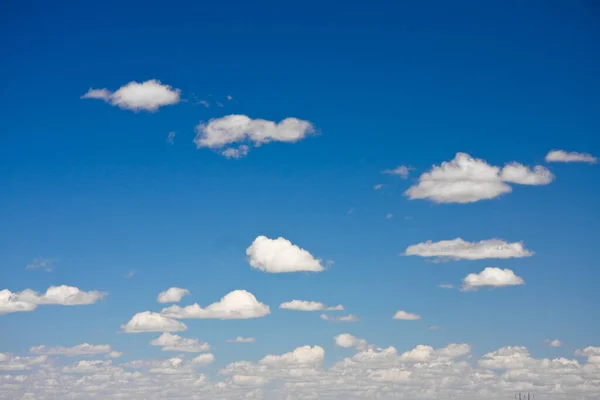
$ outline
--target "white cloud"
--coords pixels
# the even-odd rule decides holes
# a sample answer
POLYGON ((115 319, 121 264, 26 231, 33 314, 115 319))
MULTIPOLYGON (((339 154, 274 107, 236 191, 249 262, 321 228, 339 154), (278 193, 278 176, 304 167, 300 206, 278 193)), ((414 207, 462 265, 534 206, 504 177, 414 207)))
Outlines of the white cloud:
POLYGON ((588 363, 595 364, 600 364, 600 347, 589 346, 583 349, 579 349, 575 351, 575 354, 581 356, 588 357, 588 363))
POLYGON ((208 353, 206 354, 202 354, 197 356, 191 360, 191 363, 197 366, 205 366, 213 363, 215 359, 214 355, 212 353, 208 353))
POLYGON ((421 316, 417 314, 407 312, 403 310, 399 310, 394 314, 393 319, 400 320, 420 320, 421 316))
POLYGON ((347 348, 356 348, 359 350, 366 349, 368 345, 366 340, 358 338, 350 334, 344 333, 334 337, 335 342, 337 346, 347 348))
POLYGON ((457 153, 454 159, 449 162, 444 162, 439 166, 434 165, 430 171, 422 174, 417 184, 410 187, 405 193, 410 199, 429 199, 437 203, 469 203, 487 199, 491 199, 512 191, 511 187, 506 182, 528 185, 540 185, 550 183, 554 177, 547 169, 541 166, 536 166, 533 170, 518 163, 513 162, 506 165, 502 170, 498 167, 490 165, 483 160, 474 158, 465 153, 457 153))
POLYGON ((212 119, 207 123, 200 123, 196 128, 196 136, 194 140, 197 148, 221 149, 221 153, 229 157, 235 157, 234 153, 240 156, 247 154, 249 146, 243 152, 237 151, 230 152, 224 147, 237 143, 249 143, 256 147, 273 141, 292 143, 296 142, 315 132, 314 126, 310 122, 294 118, 287 118, 278 123, 261 119, 253 119, 245 115, 230 115, 220 118, 212 119))
POLYGON ((385 186, 382 184, 377 184, 375 185, 374 185, 373 189, 376 190, 380 190, 385 186))
POLYGON ((104 354, 111 353, 112 350, 110 345, 93 345, 86 343, 85 343, 71 347, 47 347, 46 345, 34 346, 29 349, 30 353, 41 355, 63 355, 69 357, 104 354))
POLYGON ((564 344, 558 339, 555 339, 553 340, 547 339, 545 342, 548 346, 553 347, 560 347, 564 344))
POLYGON ((12 355, 10 354, 0 353, 0 371, 23 371, 28 370, 32 367, 37 366, 46 362, 48 356, 44 355, 32 357, 24 357, 12 355))
POLYGON ((234 98, 230 95, 228 95, 226 96, 227 100, 231 100, 234 98))
POLYGON ((303 311, 325 311, 323 310, 332 311, 340 311, 344 310, 344 306, 340 305, 329 307, 322 303, 313 301, 293 300, 289 302, 285 302, 280 304, 279 308, 292 310, 303 311))
POLYGON ((184 338, 178 335, 166 332, 150 342, 151 345, 156 346, 160 346, 162 351, 167 351, 186 352, 195 353, 209 351, 211 347, 208 343, 199 341, 198 339, 188 338, 184 338))
POLYGON ((222 151, 221 150, 221 154, 227 158, 239 159, 240 158, 245 157, 248 153, 250 149, 249 146, 245 145, 241 145, 237 147, 238 148, 232 147, 228 148, 222 151))
POLYGON ((160 107, 179 103, 180 99, 180 91, 153 79, 140 83, 133 81, 123 86, 113 93, 107 89, 91 89, 80 98, 87 99, 100 99, 112 105, 125 109, 136 111, 144 110, 153 112, 158 110, 160 107))
POLYGON ((256 338, 248 337, 247 338, 239 336, 234 339, 230 339, 226 341, 230 343, 253 343, 257 340, 254 339, 256 338))
POLYGON ((14 293, 7 289, 0 290, 0 314, 5 314, 7 313, 32 311, 36 309, 38 305, 59 305, 68 306, 93 304, 105 297, 106 293, 98 291, 92 291, 86 292, 71 286, 62 285, 60 286, 50 286, 43 295, 29 289, 14 293))
POLYGON ((107 358, 111 358, 115 359, 116 358, 120 358, 124 353, 116 351, 110 351, 106 356, 107 358))
POLYGON ((275 239, 271 239, 261 235, 257 237, 246 251, 250 264, 253 268, 270 273, 281 273, 305 271, 312 272, 320 272, 325 269, 320 259, 316 259, 307 251, 293 244, 288 240, 282 237, 275 239))
POLYGON ((447 240, 436 242, 429 241, 409 246, 406 250, 404 254, 408 256, 434 257, 441 259, 450 259, 454 260, 465 259, 469 260, 492 259, 502 259, 528 257, 533 255, 534 253, 526 249, 522 242, 516 242, 510 243, 500 239, 494 239, 484 240, 477 242, 467 242, 460 238, 451 240, 447 240))
POLYGON ((356 316, 352 314, 349 314, 345 316, 336 317, 327 315, 328 314, 321 314, 320 318, 323 320, 333 322, 355 322, 359 321, 359 317, 356 316))
POLYGON ((502 269, 494 267, 486 267, 480 274, 472 273, 466 276, 463 281, 462 291, 475 290, 481 287, 504 287, 509 286, 522 285, 526 282, 520 277, 518 277, 511 269, 502 269))
POLYGON ((135 314, 127 324, 121 326, 124 332, 130 333, 153 332, 174 332, 187 330, 187 326, 179 321, 158 313, 147 311, 135 314))
POLYGON ((258 362, 262 365, 282 367, 303 366, 312 366, 319 365, 324 361, 325 352, 323 348, 319 346, 303 346, 297 348, 291 352, 280 355, 268 355, 258 362))
POLYGON ((448 284, 442 283, 444 284, 439 284, 438 287, 444 289, 453 289, 454 287, 454 285, 452 284, 448 284))
POLYGON ((385 218, 388 219, 389 219, 393 218, 393 214, 391 213, 387 213, 385 218))
POLYGON ((552 150, 547 154, 545 158, 547 162, 581 162, 593 164, 597 162, 597 158, 592 155, 588 153, 569 152, 562 150, 552 150))
POLYGON ((169 131, 167 138, 167 142, 172 145, 173 145, 175 140, 176 132, 172 131, 170 133, 169 131))
POLYGON ((186 289, 176 287, 172 287, 158 294, 157 301, 160 303, 175 303, 180 302, 182 298, 187 295, 191 293, 186 289))
POLYGON ((49 258, 36 257, 24 268, 29 269, 43 269, 47 272, 52 272, 54 265, 55 259, 49 258))
POLYGON ((388 169, 381 172, 385 174, 390 174, 399 176, 404 179, 407 179, 411 170, 413 170, 413 168, 402 165, 399 166, 393 169, 388 169))
POLYGON ((221 320, 232 319, 246 319, 263 317, 270 314, 270 307, 258 301, 253 294, 244 290, 236 290, 227 294, 218 302, 213 303, 205 308, 200 307, 197 303, 184 307, 174 305, 168 308, 163 309, 162 313, 166 316, 174 318, 223 319, 221 320))

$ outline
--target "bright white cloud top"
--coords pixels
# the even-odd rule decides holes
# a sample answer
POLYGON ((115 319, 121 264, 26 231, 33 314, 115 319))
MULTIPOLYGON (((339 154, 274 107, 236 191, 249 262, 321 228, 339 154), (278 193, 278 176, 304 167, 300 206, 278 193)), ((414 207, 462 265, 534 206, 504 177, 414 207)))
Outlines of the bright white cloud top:
POLYGON ((0 290, 0 314, 4 314, 16 312, 22 312, 33 311, 40 305, 59 305, 68 306, 93 304, 104 298, 107 294, 105 292, 95 291, 85 292, 76 287, 63 285, 59 286, 50 286, 43 295, 39 293, 29 289, 14 293, 7 289, 0 290))
POLYGON ((323 348, 319 346, 303 346, 297 348, 291 352, 280 355, 268 355, 259 361, 259 364, 274 367, 279 367, 283 368, 288 367, 311 366, 319 366, 323 361, 325 356, 325 352, 323 348))
POLYGON ((284 309, 300 311, 341 311, 345 309, 342 305, 332 306, 330 307, 320 302, 311 301, 295 300, 291 300, 293 301, 285 302, 280 304, 279 308, 284 309))
POLYGON ((102 345, 93 345, 86 343, 85 343, 71 347, 49 347, 45 345, 30 347, 29 352, 33 354, 44 355, 60 355, 70 357, 84 356, 104 354, 110 354, 112 350, 111 346, 106 344, 102 345))
POLYGON ((239 158, 248 154, 249 144, 255 147, 272 142, 294 143, 303 139, 310 135, 315 133, 315 128, 310 122, 295 118, 286 118, 279 122, 260 119, 253 119, 245 115, 229 115, 209 120, 208 123, 201 123, 196 126, 196 136, 194 140, 197 148, 208 148, 218 150, 225 156, 229 158, 239 158), (240 147, 227 147, 238 143, 240 147))
POLYGON ((547 154, 545 158, 546 162, 560 162, 564 163, 579 162, 593 164, 597 163, 597 158, 589 153, 569 152, 562 150, 552 150, 547 154))
POLYGON ((190 293, 189 290, 181 288, 176 287, 172 287, 158 294, 157 301, 160 303, 175 303, 180 302, 182 298, 190 293))
POLYGON ((176 305, 163 309, 161 313, 167 317, 181 319, 219 319, 223 320, 232 319, 243 319, 260 318, 270 314, 270 307, 258 301, 252 293, 244 290, 235 290, 224 296, 221 300, 203 308, 196 303, 185 307, 181 307, 176 305))
POLYGON ((282 237, 275 239, 271 239, 261 235, 257 237, 251 245, 247 248, 246 253, 250 264, 253 268, 270 273, 309 272, 320 272, 325 269, 322 264, 322 260, 314 257, 307 251, 293 244, 288 240, 282 237))
POLYGON ((502 269, 494 267, 486 267, 481 273, 471 273, 464 278, 463 283, 462 290, 467 291, 476 290, 482 287, 500 287, 524 285, 524 280, 509 269, 502 269))
POLYGON ((136 111, 143 110, 153 112, 157 111, 161 107, 176 104, 180 102, 180 90, 164 84, 157 80, 153 79, 141 83, 133 81, 121 87, 114 92, 107 89, 91 89, 80 98, 85 99, 100 99, 114 106, 129 110, 136 111))
POLYGON ((158 332, 175 332, 187 330, 187 326, 181 322, 158 313, 147 311, 135 314, 127 324, 121 326, 124 332, 129 333, 158 332))
POLYGON ((484 240, 477 242, 469 242, 459 238, 451 240, 447 240, 436 242, 429 241, 409 246, 403 254, 409 256, 432 257, 442 259, 460 260, 501 259, 529 257, 535 253, 525 248, 523 242, 514 242, 510 243, 500 239, 494 239, 484 240))
POLYGON ((465 153, 457 153, 454 159, 448 162, 444 162, 439 166, 434 165, 430 171, 422 174, 417 184, 409 188, 405 193, 410 199, 428 199, 437 203, 470 203, 482 200, 491 199, 512 191, 511 187, 506 182, 524 185, 544 185, 550 183, 554 178, 551 172, 542 166, 537 166, 532 169, 516 162, 509 163, 503 168, 492 166, 483 160, 474 158, 465 153))
POLYGON ((184 338, 178 335, 166 332, 150 342, 151 345, 161 347, 161 351, 187 352, 192 353, 196 353, 209 351, 211 347, 208 343, 199 341, 198 339, 190 338, 184 338))
POLYGON ((400 320, 405 320, 409 321, 416 320, 420 320, 421 316, 420 315, 404 311, 405 310, 399 310, 394 314, 393 319, 400 320))

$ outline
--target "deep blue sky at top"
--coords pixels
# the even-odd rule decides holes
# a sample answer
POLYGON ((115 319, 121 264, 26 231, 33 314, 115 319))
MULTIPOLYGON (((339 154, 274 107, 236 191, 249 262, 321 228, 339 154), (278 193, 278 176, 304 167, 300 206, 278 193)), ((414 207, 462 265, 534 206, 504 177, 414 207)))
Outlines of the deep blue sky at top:
POLYGON ((416 168, 415 176, 463 151, 496 165, 515 160, 527 164, 543 163, 544 154, 555 148, 600 154, 600 6, 594 1, 503 1, 301 2, 7 1, 0 6, 0 189, 0 286, 15 290, 61 284, 109 291, 109 298, 94 309, 47 309, 6 316, 0 321, 1 340, 14 352, 39 343, 75 345, 83 341, 116 343, 131 349, 134 338, 113 333, 136 312, 161 309, 154 300, 157 293, 172 285, 190 288, 194 296, 186 300, 208 305, 233 289, 247 289, 273 308, 275 314, 258 321, 191 321, 189 334, 214 343, 241 334, 260 339, 247 356, 286 351, 299 344, 326 344, 332 335, 347 330, 376 344, 406 348, 418 343, 442 345, 452 341, 473 343, 478 353, 506 344, 525 344, 538 351, 544 338, 559 336, 574 346, 589 345, 600 327, 593 315, 598 305, 598 262, 594 252, 600 244, 600 172, 588 165, 551 165, 558 179, 546 187, 515 187, 512 195, 468 205, 433 205, 424 201, 409 201, 401 195, 411 182, 380 174, 381 170, 405 163, 416 168), (196 150, 192 142, 196 123, 233 113, 274 120, 291 116, 312 121, 321 133, 293 145, 273 143, 254 150, 243 160, 228 160, 206 149, 196 150), (459 237, 474 241, 495 237, 524 242, 537 254, 529 259, 495 262, 456 262, 440 265, 398 256, 410 243, 459 237), (258 234, 285 237, 319 257, 336 261, 331 270, 317 275, 268 275, 249 270, 243 251, 258 234), (182 96, 191 101, 150 113, 125 111, 98 101, 79 99, 90 87, 115 89, 129 82, 156 79, 182 90, 182 96), (458 283, 466 274, 490 265, 511 268, 526 280, 526 287, 468 294, 435 288, 441 282, 458 283), (341 304, 364 320, 352 326, 328 325, 313 315, 277 312, 277 303, 293 298, 341 304), (25 271, 24 267, 35 256, 59 258, 55 272, 25 271), (407 326, 390 319, 398 307, 423 314, 425 321, 407 326), (193 96, 214 102, 211 108, 193 104, 193 96), (169 131, 177 132, 173 147, 165 142, 169 131), (424 331, 428 323, 443 326, 439 332, 424 331), (371 189, 378 183, 389 184, 382 193, 371 189), (131 279, 122 278, 131 268, 140 271, 131 279), (58 320, 61 327, 48 327, 45 323, 58 320), (62 328, 73 334, 65 339, 62 328))

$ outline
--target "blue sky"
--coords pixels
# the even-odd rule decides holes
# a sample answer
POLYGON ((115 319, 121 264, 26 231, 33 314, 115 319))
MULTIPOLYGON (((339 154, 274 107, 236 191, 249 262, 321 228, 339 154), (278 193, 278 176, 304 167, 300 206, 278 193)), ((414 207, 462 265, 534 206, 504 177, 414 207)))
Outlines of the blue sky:
MULTIPOLYGON (((600 380, 592 355, 598 354, 598 263, 593 251, 600 245, 600 169, 592 162, 546 162, 551 149, 599 156, 600 10, 591 2, 435 2, 314 3, 182 2, 166 6, 157 2, 27 2, 4 4, 0 19, 3 55, 0 106, 0 184, 0 290, 45 292, 51 286, 64 285, 108 293, 93 304, 73 306, 40 305, 31 311, 0 314, 0 353, 31 358, 31 346, 70 347, 83 343, 106 344, 123 354, 110 368, 135 360, 161 360, 178 355, 147 344, 161 333, 124 333, 122 327, 138 312, 163 310, 156 295, 172 286, 190 290, 179 305, 210 305, 234 290, 246 290, 271 309, 269 316, 247 319, 182 319, 189 329, 176 334, 210 343, 215 361, 199 373, 228 383, 232 399, 247 390, 216 373, 238 359, 256 362, 268 354, 280 355, 305 345, 324 348, 323 370, 354 354, 332 338, 345 332, 383 349, 393 345, 400 355, 420 344, 440 348, 452 343, 469 344, 473 368, 485 368, 475 360, 506 346, 525 346, 536 360, 564 357, 588 366, 582 381, 600 380), (488 184, 513 190, 467 203, 430 194, 412 200, 406 191, 423 183, 423 176, 461 153, 469 154, 468 163, 486 170, 514 162, 552 174, 545 180, 531 168, 523 173, 536 183, 522 184, 499 177, 488 184), (276 123, 290 117, 309 123, 314 132, 302 131, 293 143, 274 138, 261 144, 250 136, 230 146, 249 145, 250 152, 239 159, 223 157, 224 146, 195 146, 195 137, 217 139, 224 131, 213 134, 200 127, 234 114, 276 123), (246 250, 260 234, 274 240, 281 236, 323 262, 324 272, 267 273, 251 266, 246 250), (402 255, 410 245, 456 239, 474 242, 496 239, 523 244, 534 255, 451 260, 402 255), (178 100, 151 111, 110 104, 116 98, 81 99, 88 90, 106 88, 114 94, 129 83, 154 80, 178 100), (482 272, 486 266, 510 270, 526 283, 467 291, 460 290, 464 277, 482 272), (324 321, 320 313, 279 309, 279 304, 294 299, 344 305, 344 312, 326 312, 331 316, 356 315, 358 322, 324 321), (422 319, 409 321, 391 319, 398 309, 418 314, 422 319), (35 258, 50 260, 52 270, 26 268, 35 258), (411 168, 407 177, 381 172, 402 165, 411 168), (251 344, 225 342, 238 336, 256 338, 251 344), (563 345, 552 348, 545 340, 559 339, 563 345), (438 284, 454 284, 454 289, 439 289, 438 284)), ((306 393, 282 393, 276 383, 287 379, 273 372, 266 387, 252 388, 253 395, 268 398, 305 398, 306 393)), ((0 381, 0 398, 18 398, 31 389, 26 382, 13 390, 0 381)), ((513 388, 531 389, 521 381, 507 389, 492 385, 480 389, 501 397, 513 388)), ((43 362, 59 368, 79 360, 51 355, 43 362)), ((532 388, 557 400, 566 394, 548 392, 553 379, 532 388)), ((572 387, 570 398, 592 399, 599 394, 572 387)), ((35 366, 20 372, 4 367, 8 374, 37 374, 35 366)), ((43 390, 35 398, 62 398, 57 393, 43 390)), ((264 125, 255 125, 256 135, 264 135, 264 125)), ((358 389, 354 395, 372 397, 358 389)))

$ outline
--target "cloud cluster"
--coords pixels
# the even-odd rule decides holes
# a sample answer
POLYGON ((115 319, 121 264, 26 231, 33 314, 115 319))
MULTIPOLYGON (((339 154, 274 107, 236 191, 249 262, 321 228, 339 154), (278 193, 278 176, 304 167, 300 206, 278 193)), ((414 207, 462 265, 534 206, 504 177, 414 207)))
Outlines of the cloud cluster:
POLYGON ((59 305, 68 306, 93 304, 105 297, 106 293, 98 291, 93 291, 85 292, 76 287, 63 285, 59 286, 50 286, 43 295, 39 293, 29 289, 14 293, 7 289, 0 290, 0 314, 4 314, 16 312, 22 312, 33 311, 40 305, 59 305))
POLYGON ((523 279, 515 274, 511 269, 502 269, 494 267, 487 267, 479 273, 471 273, 464 278, 463 283, 462 290, 467 291, 476 290, 482 287, 501 287, 522 285, 525 283, 523 279))
POLYGON ((403 253, 408 256, 433 257, 440 259, 445 259, 458 260, 463 259, 470 260, 519 258, 532 256, 533 252, 527 250, 522 242, 514 242, 510 243, 500 239, 494 239, 484 240, 477 242, 467 242, 461 238, 457 238, 452 240, 445 240, 437 242, 428 241, 409 246, 403 253))
POLYGON ((181 307, 176 305, 163 309, 162 313, 165 317, 181 319, 185 318, 210 319, 219 319, 223 320, 232 319, 246 319, 263 317, 270 314, 270 307, 258 301, 252 293, 244 290, 235 290, 224 296, 221 300, 203 308, 196 303, 185 307, 181 307))
POLYGON ((153 79, 140 83, 133 81, 121 87, 114 92, 107 89, 90 89, 80 98, 85 99, 100 99, 114 106, 129 110, 137 111, 144 110, 154 112, 163 106, 180 103, 180 90, 164 84, 157 80, 153 79))
POLYGON ((554 178, 551 172, 543 166, 536 166, 532 169, 516 162, 509 163, 503 168, 492 166, 483 160, 474 158, 465 153, 457 153, 454 159, 448 162, 444 162, 439 166, 434 165, 430 171, 422 174, 417 184, 410 187, 404 194, 411 199, 428 199, 437 203, 472 203, 480 200, 491 199, 512 191, 510 183, 525 185, 545 185, 551 182, 554 178))
POLYGON ((198 339, 188 338, 184 338, 178 335, 166 332, 149 343, 152 345, 161 347, 161 351, 168 351, 183 352, 196 353, 209 351, 211 347, 208 343, 199 341, 198 339))
POLYGON ((271 142, 280 142, 293 143, 301 140, 315 132, 314 126, 310 122, 295 118, 286 118, 279 122, 270 121, 262 119, 253 119, 245 115, 229 115, 209 120, 208 123, 201 123, 196 126, 196 136, 194 140, 197 148, 208 148, 215 149, 228 158, 239 158, 245 156, 249 150, 248 144, 256 147, 271 142), (234 144, 241 144, 237 147, 227 147, 234 144))
POLYGON ((343 311, 344 309, 343 305, 331 306, 327 306, 321 302, 309 301, 297 300, 293 300, 289 302, 285 302, 280 304, 279 308, 300 311, 343 311))
POLYGON ((306 271, 307 272, 320 272, 325 269, 321 260, 314 257, 307 251, 293 244, 288 240, 282 237, 275 239, 271 239, 261 235, 256 238, 246 251, 250 265, 254 268, 269 273, 282 273, 306 271))
POLYGON ((561 162, 565 163, 574 162, 580 162, 592 164, 597 163, 597 158, 592 155, 588 153, 569 152, 562 150, 551 150, 546 156, 546 162, 561 162))

